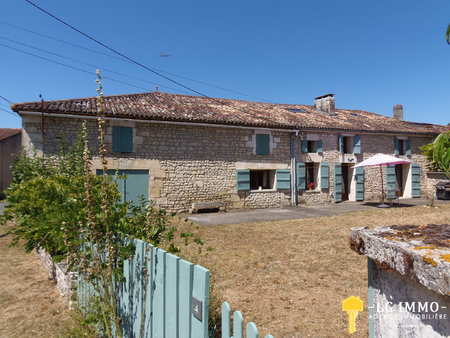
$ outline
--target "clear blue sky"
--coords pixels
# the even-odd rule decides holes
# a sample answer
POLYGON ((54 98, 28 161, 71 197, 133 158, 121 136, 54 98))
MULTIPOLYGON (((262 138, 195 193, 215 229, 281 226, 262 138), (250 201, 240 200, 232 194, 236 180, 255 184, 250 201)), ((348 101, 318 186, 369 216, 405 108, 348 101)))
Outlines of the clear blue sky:
MULTIPOLYGON (((208 96, 287 103, 312 104, 315 96, 335 92, 337 108, 360 109, 391 116, 393 104, 403 104, 405 120, 443 124, 450 123, 450 47, 445 40, 445 33, 450 20, 450 0, 381 0, 375 1, 355 0, 275 1, 147 0, 63 0, 32 0, 38 5, 90 35, 144 64, 208 96), (209 83, 216 86, 209 86, 191 80, 209 83)), ((157 83, 160 91, 182 93, 186 90, 128 62, 120 61, 111 53, 34 8, 24 0, 2 0, 0 6, 0 95, 13 102, 37 101, 41 93, 46 100, 96 96, 95 65, 131 76, 127 77, 102 70, 103 75, 135 86, 104 79, 104 95, 153 91, 157 83), (84 73, 6 48, 3 44, 15 48, 82 69, 84 73), (23 29, 46 35, 113 56, 98 54, 28 32, 23 29), (65 59, 20 45, 6 39, 12 40, 93 65, 92 66, 65 59)), ((0 98, 0 127, 21 127, 20 118, 6 112, 9 104, 0 98)))

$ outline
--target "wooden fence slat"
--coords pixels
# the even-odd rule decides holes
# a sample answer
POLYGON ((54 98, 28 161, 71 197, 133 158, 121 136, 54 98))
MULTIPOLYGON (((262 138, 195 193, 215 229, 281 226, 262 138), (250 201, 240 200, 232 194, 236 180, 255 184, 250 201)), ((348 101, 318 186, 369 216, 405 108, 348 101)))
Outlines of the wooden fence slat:
POLYGON ((235 311, 233 317, 233 338, 244 338, 243 323, 243 317, 240 311, 235 311))
POLYGON ((228 301, 227 303, 226 301, 222 303, 221 311, 222 317, 221 324, 222 322, 222 338, 231 338, 231 329, 230 322, 231 320, 230 315, 231 311, 228 301))
POLYGON ((145 317, 143 329, 143 337, 151 338, 153 327, 153 280, 152 275, 153 273, 154 259, 153 259, 155 247, 150 244, 146 244, 148 245, 147 258, 148 258, 147 265, 147 270, 149 275, 148 280, 147 289, 146 294, 147 292, 145 303, 145 317))
POLYGON ((140 331, 142 318, 143 308, 145 302, 144 298, 145 278, 145 272, 144 268, 146 267, 145 253, 146 243, 140 240, 136 240, 135 243, 136 248, 134 257, 133 258, 134 264, 133 297, 133 330, 134 334, 138 336, 140 331))
POLYGON ((165 291, 166 295, 165 320, 165 333, 167 337, 178 337, 179 328, 178 325, 178 295, 179 273, 179 268, 178 266, 180 258, 167 252, 166 257, 166 287, 165 291))
POLYGON ((249 338, 258 338, 258 330, 254 322, 249 322, 246 327, 246 337, 249 338))
POLYGON ((179 274, 180 278, 179 291, 179 306, 178 310, 179 316, 179 338, 190 338, 191 326, 192 297, 193 273, 194 265, 191 263, 184 260, 180 260, 179 265, 179 274))
POLYGON ((194 267, 193 288, 192 293, 192 297, 194 297, 201 302, 202 306, 201 316, 202 320, 195 318, 192 309, 191 311, 192 315, 191 330, 191 337, 202 338, 208 338, 208 325, 209 303, 209 288, 210 272, 205 268, 201 266, 197 265, 194 267))
POLYGON ((123 283, 123 287, 121 297, 121 303, 123 304, 122 309, 123 310, 121 314, 122 316, 122 332, 123 336, 127 336, 129 333, 129 320, 131 312, 131 294, 130 285, 131 287, 130 278, 130 262, 131 261, 127 260, 123 262, 123 274, 125 278, 123 283))
POLYGON ((166 252, 158 248, 155 248, 154 253, 154 257, 153 274, 152 279, 154 283, 153 298, 153 318, 152 337, 159 337, 164 338, 165 336, 165 269, 165 258, 166 252))

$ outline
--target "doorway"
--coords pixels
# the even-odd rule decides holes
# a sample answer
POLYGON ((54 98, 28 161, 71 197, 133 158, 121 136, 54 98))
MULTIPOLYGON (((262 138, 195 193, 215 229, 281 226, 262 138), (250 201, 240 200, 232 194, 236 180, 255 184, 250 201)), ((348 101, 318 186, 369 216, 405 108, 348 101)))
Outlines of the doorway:
POLYGON ((353 166, 353 164, 347 163, 342 163, 342 201, 348 201, 350 198, 351 185, 352 171, 351 166, 353 166))
POLYGON ((403 165, 401 164, 395 166, 396 187, 395 197, 403 197, 404 189, 403 169, 403 165))

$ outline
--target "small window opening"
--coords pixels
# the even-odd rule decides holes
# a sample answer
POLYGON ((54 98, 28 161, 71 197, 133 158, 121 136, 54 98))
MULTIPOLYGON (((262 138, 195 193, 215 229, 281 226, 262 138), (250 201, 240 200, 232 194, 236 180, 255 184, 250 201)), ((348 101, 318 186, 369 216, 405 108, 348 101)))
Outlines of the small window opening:
POLYGON ((318 141, 313 141, 309 140, 307 141, 308 147, 308 153, 317 153, 318 151, 318 141))
POLYGON ((250 189, 253 190, 272 189, 274 188, 275 174, 275 170, 250 170, 250 189))
POLYGON ((344 154, 352 154, 353 152, 353 137, 351 136, 344 136, 343 139, 343 150, 344 154))
POLYGON ((306 165, 306 178, 305 182, 306 184, 305 189, 308 190, 316 190, 318 187, 319 164, 320 163, 311 162, 307 162, 306 165))
POLYGON ((406 153, 405 149, 406 147, 405 142, 406 144, 405 140, 399 139, 398 142, 399 155, 405 155, 406 153))

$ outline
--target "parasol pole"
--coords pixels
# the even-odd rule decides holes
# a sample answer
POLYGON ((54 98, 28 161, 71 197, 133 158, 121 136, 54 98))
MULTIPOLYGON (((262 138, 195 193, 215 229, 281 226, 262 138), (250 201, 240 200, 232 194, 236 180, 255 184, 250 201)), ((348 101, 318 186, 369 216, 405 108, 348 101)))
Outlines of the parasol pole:
POLYGON ((384 185, 383 180, 382 167, 383 166, 379 165, 381 178, 382 185, 382 189, 381 204, 385 203, 384 202, 384 185))

